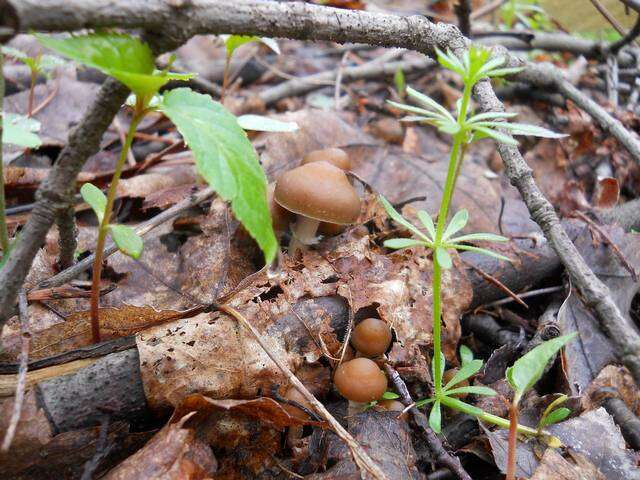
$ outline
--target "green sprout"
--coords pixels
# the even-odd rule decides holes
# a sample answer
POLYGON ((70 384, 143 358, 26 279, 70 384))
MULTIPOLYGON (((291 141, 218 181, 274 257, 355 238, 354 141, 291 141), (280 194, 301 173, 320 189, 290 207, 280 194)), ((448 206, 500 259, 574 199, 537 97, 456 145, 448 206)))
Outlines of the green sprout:
MULTIPOLYGON (((491 415, 452 396, 461 393, 470 393, 478 395, 493 395, 494 391, 484 386, 456 386, 478 372, 482 366, 482 360, 468 360, 469 352, 465 351, 466 362, 455 376, 445 386, 442 381, 445 365, 441 341, 442 285, 442 270, 452 268, 451 250, 471 251, 508 261, 507 257, 491 250, 472 245, 477 241, 506 242, 507 238, 490 233, 457 234, 467 225, 469 214, 465 209, 459 211, 448 221, 450 206, 468 145, 480 139, 491 138, 500 143, 511 145, 518 145, 510 135, 527 135, 550 138, 558 138, 566 136, 537 126, 508 122, 516 114, 501 112, 474 113, 471 104, 472 89, 483 78, 500 77, 517 73, 521 69, 505 66, 505 57, 492 57, 488 50, 473 46, 459 58, 450 52, 436 51, 440 65, 460 75, 464 85, 462 97, 456 107, 455 116, 433 99, 411 88, 406 89, 407 93, 419 106, 389 102, 392 106, 413 114, 402 120, 435 126, 440 131, 453 137, 444 189, 436 224, 425 210, 419 211, 417 215, 422 226, 418 227, 401 216, 383 196, 379 198, 390 218, 412 234, 412 238, 397 238, 386 240, 384 246, 394 249, 422 246, 433 251, 433 344, 434 352, 432 364, 434 383, 434 396, 417 402, 421 406, 432 404, 429 420, 433 431, 441 431, 441 405, 452 408, 506 428, 510 425, 507 420, 491 415)), ((520 431, 530 434, 536 434, 536 430, 519 426, 520 431)))
POLYGON ((552 30, 551 20, 546 12, 539 4, 538 0, 508 0, 500 9, 499 13, 504 27, 509 30, 519 23, 525 27, 535 31, 548 31, 552 30))

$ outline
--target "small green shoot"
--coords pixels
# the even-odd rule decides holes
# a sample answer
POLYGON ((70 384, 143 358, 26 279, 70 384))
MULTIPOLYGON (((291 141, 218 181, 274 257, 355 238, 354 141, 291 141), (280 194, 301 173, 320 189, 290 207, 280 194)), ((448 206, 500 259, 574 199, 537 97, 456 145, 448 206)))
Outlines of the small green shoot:
MULTIPOLYGON (((434 396, 417 402, 418 406, 434 403, 429 417, 431 427, 436 431, 441 431, 441 405, 474 415, 481 419, 504 427, 510 424, 507 420, 486 413, 451 396, 457 393, 470 393, 482 395, 495 394, 490 388, 478 386, 456 387, 461 381, 477 373, 483 364, 480 360, 474 360, 469 351, 465 351, 461 371, 447 385, 443 385, 444 359, 441 342, 441 294, 442 270, 450 269, 454 265, 449 251, 456 250, 470 251, 504 260, 510 259, 494 251, 470 244, 477 241, 506 242, 507 238, 491 233, 458 234, 468 224, 469 214, 463 209, 458 211, 449 222, 448 218, 452 199, 468 145, 482 138, 491 138, 500 143, 511 145, 518 145, 511 135, 528 135, 549 138, 558 138, 566 136, 541 127, 508 122, 516 114, 501 112, 474 113, 471 103, 472 91, 477 82, 485 78, 501 77, 518 73, 521 68, 505 66, 506 58, 491 55, 491 51, 473 45, 459 57, 450 52, 436 51, 439 64, 458 74, 464 83, 462 96, 453 113, 428 96, 407 86, 406 93, 418 106, 388 101, 391 105, 410 114, 402 120, 435 126, 438 130, 453 137, 446 178, 436 224, 426 211, 419 211, 417 215, 422 226, 418 227, 402 217, 384 197, 380 196, 380 201, 390 218, 412 234, 412 238, 396 238, 386 240, 384 244, 387 248, 398 249, 420 246, 433 250, 433 348, 434 352, 432 366, 434 382, 434 396)), ((536 430, 518 426, 519 431, 536 435, 536 430)))
POLYGON ((508 0, 500 9, 499 14, 505 29, 510 30, 519 23, 523 26, 534 31, 548 31, 552 30, 552 23, 550 18, 544 9, 539 4, 539 0, 508 0))
POLYGON ((399 67, 394 74, 394 79, 395 89, 397 94, 400 99, 404 100, 406 96, 406 82, 405 75, 401 67, 399 67))
POLYGON ((565 407, 555 408, 567 401, 568 397, 563 394, 560 396, 547 406, 543 413, 537 426, 538 431, 540 432, 547 426, 563 421, 572 411, 568 408, 565 407))

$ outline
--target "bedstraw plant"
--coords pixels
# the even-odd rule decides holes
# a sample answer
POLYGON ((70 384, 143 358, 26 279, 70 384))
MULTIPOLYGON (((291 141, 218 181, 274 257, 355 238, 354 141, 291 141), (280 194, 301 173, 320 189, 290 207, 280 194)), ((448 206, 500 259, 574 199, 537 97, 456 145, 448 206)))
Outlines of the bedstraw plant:
MULTIPOLYGON (((475 241, 506 242, 507 238, 490 233, 458 234, 468 223, 469 215, 465 209, 459 211, 448 221, 452 199, 468 146, 473 142, 485 138, 491 138, 503 144, 518 145, 511 135, 527 135, 551 138, 557 138, 565 136, 541 127, 506 121, 515 113, 495 112, 475 113, 472 107, 472 90, 478 82, 489 77, 500 77, 518 72, 518 68, 504 67, 505 59, 501 57, 492 57, 488 50, 473 46, 459 58, 450 52, 437 51, 438 62, 444 67, 459 75, 464 85, 461 99, 457 103, 454 115, 433 99, 411 88, 406 89, 407 95, 421 106, 388 102, 395 107, 411 114, 402 120, 432 125, 453 138, 445 183, 436 223, 426 211, 422 210, 416 214, 423 227, 417 227, 400 215, 384 197, 379 198, 389 216, 398 224, 413 234, 412 238, 397 238, 386 240, 384 246, 394 249, 423 246, 433 250, 433 271, 432 280, 433 302, 433 350, 432 371, 434 383, 434 395, 416 403, 420 406, 432 404, 429 419, 430 425, 435 432, 441 431, 441 407, 445 406, 474 416, 507 429, 510 421, 485 412, 456 398, 458 394, 495 395, 494 391, 484 386, 459 386, 461 382, 476 374, 482 367, 482 360, 469 358, 469 352, 465 351, 461 368, 447 383, 443 384, 445 365, 441 342, 441 325, 442 303, 441 287, 443 270, 452 268, 451 250, 471 251, 509 261, 507 257, 491 250, 473 245, 475 241)), ((518 425, 519 432, 535 435, 537 430, 518 425)))

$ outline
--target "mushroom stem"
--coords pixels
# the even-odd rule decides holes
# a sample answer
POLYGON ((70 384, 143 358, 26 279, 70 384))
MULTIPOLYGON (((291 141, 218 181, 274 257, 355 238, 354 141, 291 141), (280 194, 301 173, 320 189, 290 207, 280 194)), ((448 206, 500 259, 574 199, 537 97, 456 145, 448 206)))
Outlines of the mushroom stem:
POLYGON ((315 244, 316 238, 316 233, 320 223, 318 220, 308 217, 302 215, 298 215, 295 225, 292 228, 292 239, 289 246, 289 251, 292 256, 296 254, 298 250, 306 251, 309 245, 315 244))

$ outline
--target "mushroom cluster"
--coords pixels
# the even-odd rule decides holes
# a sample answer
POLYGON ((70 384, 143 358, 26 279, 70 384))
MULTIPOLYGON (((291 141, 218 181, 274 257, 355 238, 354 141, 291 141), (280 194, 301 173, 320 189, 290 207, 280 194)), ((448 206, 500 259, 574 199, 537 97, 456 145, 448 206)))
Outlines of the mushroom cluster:
POLYGON ((379 400, 386 390, 387 386, 387 379, 376 363, 368 357, 378 357, 386 352, 390 347, 392 340, 391 330, 386 322, 377 318, 367 318, 358 323, 352 332, 351 343, 360 356, 352 360, 342 363, 336 370, 334 377, 334 384, 341 395, 352 402, 367 403, 375 400, 379 400))
POLYGON ((282 174, 275 184, 269 188, 269 202, 274 228, 277 232, 284 232, 290 225, 292 238, 289 247, 289 252, 293 255, 299 250, 305 250, 316 242, 318 234, 329 235, 340 233, 344 225, 354 224, 360 214, 361 200, 345 173, 351 166, 349 158, 343 150, 335 148, 312 151, 304 157, 301 165, 282 174))

